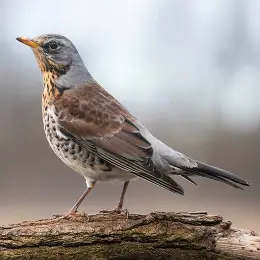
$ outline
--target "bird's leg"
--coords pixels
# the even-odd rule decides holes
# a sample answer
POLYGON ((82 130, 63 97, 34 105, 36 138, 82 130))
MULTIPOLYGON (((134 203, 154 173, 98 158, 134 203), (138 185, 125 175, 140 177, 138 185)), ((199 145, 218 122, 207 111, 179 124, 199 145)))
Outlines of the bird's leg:
MULTIPOLYGON (((119 202, 116 208, 117 209, 111 210, 113 211, 105 210, 101 211, 100 213, 120 213, 122 212, 123 204, 125 196, 129 183, 129 181, 126 181, 124 184, 122 192, 120 198, 119 202)), ((127 214, 128 216, 128 211, 127 214)))
POLYGON ((65 216, 66 217, 73 215, 75 215, 77 212, 78 208, 82 202, 89 193, 92 190, 96 183, 96 181, 94 181, 89 184, 87 182, 87 187, 86 189, 75 204, 65 216))
POLYGON ((129 183, 129 181, 127 181, 126 183, 125 181, 123 188, 120 198, 119 202, 115 210, 117 212, 121 212, 123 207, 123 204, 125 196, 129 183))

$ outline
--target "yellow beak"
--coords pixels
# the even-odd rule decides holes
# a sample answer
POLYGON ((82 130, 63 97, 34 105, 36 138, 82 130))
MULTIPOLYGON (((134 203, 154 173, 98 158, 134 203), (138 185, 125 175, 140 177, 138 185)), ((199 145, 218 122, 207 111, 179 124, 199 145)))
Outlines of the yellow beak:
POLYGON ((23 37, 20 37, 16 38, 16 39, 26 45, 30 46, 31 48, 35 48, 39 46, 40 45, 36 42, 30 39, 23 37))

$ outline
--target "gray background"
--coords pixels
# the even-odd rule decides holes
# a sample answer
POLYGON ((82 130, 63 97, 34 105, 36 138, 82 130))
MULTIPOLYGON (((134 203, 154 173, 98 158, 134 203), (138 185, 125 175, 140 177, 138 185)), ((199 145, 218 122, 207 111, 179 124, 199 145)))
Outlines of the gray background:
MULTIPOLYGON (((259 169, 260 165, 259 151, 260 147, 260 43, 259 16, 260 2, 256 0, 177 0, 173 1, 151 0, 133 1, 111 0, 66 1, 2 0, 0 4, 0 165, 0 225, 27 219, 45 218, 55 213, 64 213, 70 208, 85 188, 84 178, 69 169, 56 157, 48 146, 42 127, 41 106, 42 79, 33 54, 30 49, 14 40, 18 36, 27 36, 32 37, 45 33, 58 33, 67 36, 75 43, 85 63, 96 80, 115 96, 159 138, 176 149, 192 157, 232 171, 246 178, 253 185, 244 191, 239 191, 223 184, 198 178, 199 188, 180 180, 186 191, 186 196, 178 196, 141 180, 134 181, 130 184, 125 203, 130 212, 173 211, 182 211, 205 210, 211 213, 218 213, 233 221, 235 226, 260 231, 259 213, 260 181, 259 169)), ((114 208, 118 200, 122 185, 110 183, 99 183, 79 209, 91 213, 114 208)))

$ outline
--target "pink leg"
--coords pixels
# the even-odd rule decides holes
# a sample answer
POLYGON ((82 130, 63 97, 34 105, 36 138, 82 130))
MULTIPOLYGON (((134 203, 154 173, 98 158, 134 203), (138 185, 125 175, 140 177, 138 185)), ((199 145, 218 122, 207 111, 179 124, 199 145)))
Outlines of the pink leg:
MULTIPOLYGON (((127 181, 126 183, 125 181, 123 188, 119 202, 116 208, 117 209, 111 210, 113 211, 107 210, 103 210, 99 212, 102 213, 120 213, 122 212, 123 204, 125 196, 129 183, 129 181, 127 181)), ((128 213, 127 214, 128 216, 128 213)))
POLYGON ((122 192, 118 205, 115 210, 115 211, 120 212, 122 211, 123 205, 124 200, 125 196, 129 183, 129 181, 127 181, 126 183, 125 181, 122 192))
POLYGON ((65 216, 75 215, 77 212, 78 208, 82 202, 89 193, 92 190, 96 183, 96 181, 92 183, 91 186, 87 187, 83 194, 82 194, 78 200, 75 204, 65 216))

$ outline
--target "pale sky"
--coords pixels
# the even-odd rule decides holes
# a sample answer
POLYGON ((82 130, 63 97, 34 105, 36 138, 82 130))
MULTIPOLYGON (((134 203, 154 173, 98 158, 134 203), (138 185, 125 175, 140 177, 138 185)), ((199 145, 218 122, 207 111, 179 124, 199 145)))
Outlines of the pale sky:
POLYGON ((45 1, 24 0, 20 1, 11 0, 5 0, 0 3, 4 6, 2 34, 6 36, 2 40, 9 48, 21 63, 26 64, 31 71, 38 71, 33 55, 29 51, 14 40, 19 35, 32 37, 45 33, 57 33, 65 35, 72 40, 77 47, 91 73, 102 85, 130 108, 136 110, 145 105, 155 108, 154 103, 158 103, 161 109, 166 109, 169 104, 175 103, 178 109, 174 116, 185 116, 190 117, 192 113, 198 113, 211 123, 211 115, 208 111, 218 111, 224 122, 228 125, 245 129, 256 126, 260 121, 260 72, 260 53, 259 48, 260 44, 259 15, 260 2, 256 0, 246 1, 207 0, 185 1, 179 0, 171 1, 151 0, 133 1, 111 0, 45 1))

